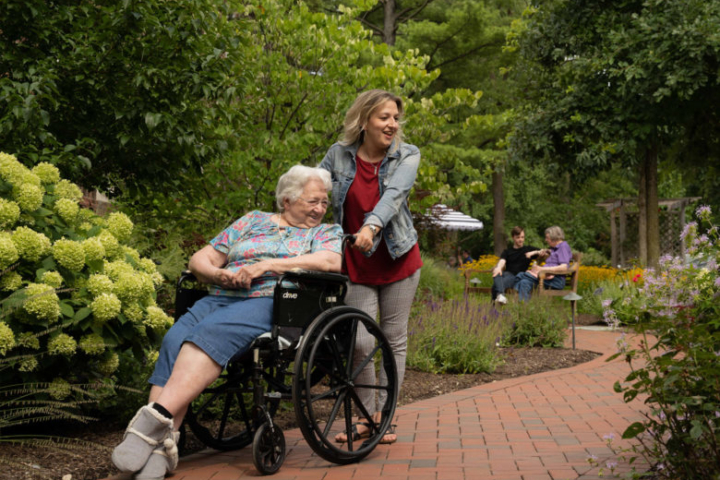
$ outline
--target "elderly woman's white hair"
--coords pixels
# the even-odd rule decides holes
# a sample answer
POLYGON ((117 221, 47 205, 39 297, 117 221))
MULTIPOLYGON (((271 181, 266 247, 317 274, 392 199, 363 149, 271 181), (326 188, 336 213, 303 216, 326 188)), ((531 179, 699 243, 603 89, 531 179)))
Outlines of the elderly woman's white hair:
POLYGON ((295 165, 279 178, 276 189, 276 203, 280 213, 285 211, 284 202, 285 198, 291 203, 297 201, 300 197, 307 183, 312 180, 317 180, 322 182, 326 190, 329 192, 332 186, 330 173, 324 169, 304 166, 302 165, 295 165))
POLYGON ((564 233, 560 226, 553 226, 549 227, 545 230, 545 235, 546 235, 553 241, 564 240, 564 233))

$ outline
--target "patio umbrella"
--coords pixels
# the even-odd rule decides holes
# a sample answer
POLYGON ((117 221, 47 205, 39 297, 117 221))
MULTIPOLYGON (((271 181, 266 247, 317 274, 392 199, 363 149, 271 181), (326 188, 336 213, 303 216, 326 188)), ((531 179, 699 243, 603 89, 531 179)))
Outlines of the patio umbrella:
POLYGON ((436 204, 426 215, 435 226, 451 231, 471 231, 480 230, 484 227, 483 222, 458 211, 452 209, 442 204, 436 204))

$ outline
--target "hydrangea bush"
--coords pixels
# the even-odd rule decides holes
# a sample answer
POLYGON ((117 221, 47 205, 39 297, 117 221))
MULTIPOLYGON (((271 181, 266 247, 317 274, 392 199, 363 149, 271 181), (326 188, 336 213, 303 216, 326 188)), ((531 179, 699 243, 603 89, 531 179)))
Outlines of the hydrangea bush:
POLYGON ((140 257, 137 251, 126 245, 133 231, 133 223, 125 214, 115 212, 104 218, 78 205, 83 193, 76 185, 61 178, 57 167, 43 162, 29 170, 13 156, 0 151, 0 322, 0 383, 87 383, 111 381, 122 361, 140 361, 154 357, 156 346, 173 321, 156 304, 156 288, 164 281, 152 260, 140 257))
POLYGON ((639 305, 636 328, 645 337, 640 349, 628 351, 625 345, 617 355, 624 355, 634 368, 623 384, 618 382, 615 387, 629 402, 641 394, 650 408, 646 420, 631 425, 624 434, 625 438, 636 438, 640 440, 639 452, 654 465, 656 478, 720 478, 720 335, 720 239, 718 227, 710 224, 711 214, 709 207, 703 206, 696 211, 698 221, 687 225, 682 235, 688 254, 686 258, 662 257, 658 269, 647 271, 638 296, 643 302, 639 305))

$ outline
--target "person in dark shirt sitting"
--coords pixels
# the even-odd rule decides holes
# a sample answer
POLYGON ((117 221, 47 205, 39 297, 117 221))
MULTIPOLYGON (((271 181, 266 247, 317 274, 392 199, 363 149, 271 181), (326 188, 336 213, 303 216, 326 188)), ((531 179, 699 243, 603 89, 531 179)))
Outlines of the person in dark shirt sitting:
POLYGON ((503 305, 507 303, 507 299, 504 294, 505 290, 514 286, 516 279, 516 275, 527 270, 533 257, 538 256, 542 250, 532 246, 525 246, 525 232, 522 227, 516 226, 511 231, 511 236, 513 240, 513 246, 503 251, 497 265, 492 269, 493 281, 493 285, 491 289, 492 300, 503 305))

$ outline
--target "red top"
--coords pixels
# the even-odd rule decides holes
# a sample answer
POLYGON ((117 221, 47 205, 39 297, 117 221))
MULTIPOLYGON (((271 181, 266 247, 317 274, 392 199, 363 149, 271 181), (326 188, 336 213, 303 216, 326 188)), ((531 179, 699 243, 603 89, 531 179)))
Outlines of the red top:
MULTIPOLYGON (((360 251, 350 248, 345 251, 345 265, 342 272, 349 275, 351 282, 368 285, 384 285, 407 278, 422 266, 422 262, 417 242, 406 254, 393 261, 383 238, 381 238, 380 243, 372 256, 366 258, 360 251)), ((363 225, 367 214, 371 212, 380 200, 379 183, 377 172, 380 165, 367 162, 356 156, 357 173, 354 180, 348 191, 344 206, 344 213, 343 230, 347 233, 357 233, 363 225)))

